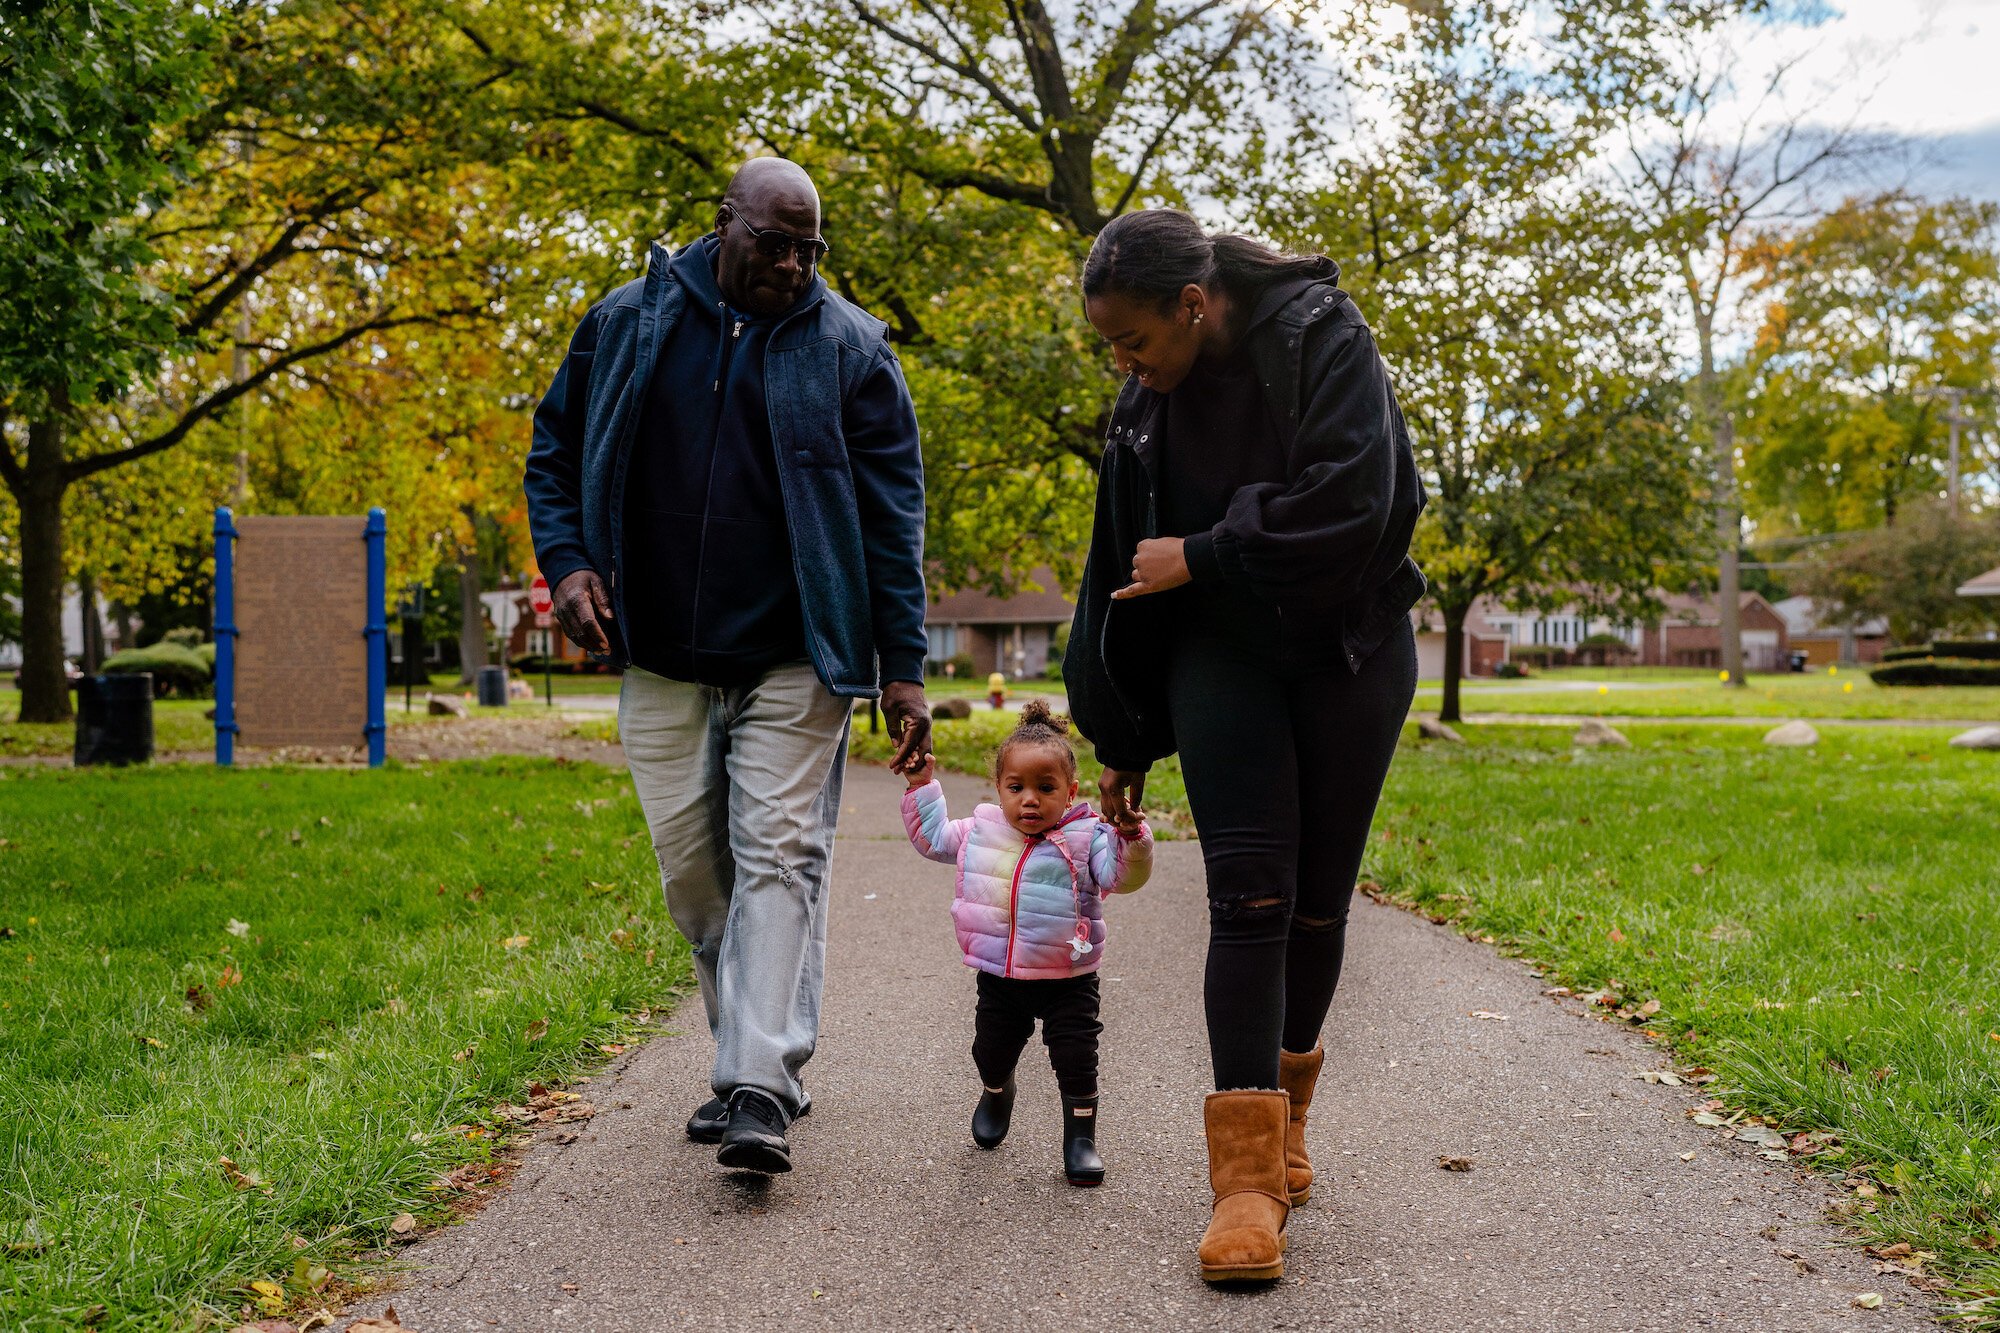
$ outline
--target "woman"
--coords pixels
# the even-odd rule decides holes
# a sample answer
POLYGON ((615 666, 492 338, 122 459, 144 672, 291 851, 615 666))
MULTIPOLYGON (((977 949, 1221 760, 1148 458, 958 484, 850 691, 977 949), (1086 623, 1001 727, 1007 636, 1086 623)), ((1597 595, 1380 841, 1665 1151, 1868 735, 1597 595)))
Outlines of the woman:
POLYGON ((1063 672, 1075 722, 1098 748, 1104 816, 1116 822, 1138 814, 1148 765, 1178 751, 1206 865, 1211 925, 1204 997, 1216 1091, 1204 1103, 1214 1209, 1199 1251, 1205 1280, 1237 1281, 1281 1278, 1287 1211, 1307 1197, 1312 1176, 1302 1133, 1322 1058, 1318 1037, 1339 977, 1348 908, 1371 820, 1416 683, 1415 641, 1408 613, 1426 586, 1407 549, 1425 497, 1390 382, 1368 329, 1326 258, 1281 255, 1246 237, 1208 234, 1186 213, 1153 209, 1116 218, 1097 238, 1083 272, 1085 312, 1128 377, 1111 416, 1090 550, 1063 672))

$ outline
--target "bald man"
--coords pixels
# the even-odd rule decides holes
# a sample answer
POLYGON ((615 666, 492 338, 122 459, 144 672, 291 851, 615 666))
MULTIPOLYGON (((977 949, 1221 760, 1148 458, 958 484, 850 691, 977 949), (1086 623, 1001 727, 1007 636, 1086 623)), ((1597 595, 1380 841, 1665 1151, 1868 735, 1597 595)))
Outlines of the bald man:
POLYGON ((691 1138, 718 1144, 721 1165, 769 1173, 790 1170, 789 1124, 811 1105, 800 1072, 816 1046, 825 948, 828 877, 853 700, 881 696, 900 771, 922 760, 930 729, 924 697, 923 476, 915 412, 883 324, 827 289, 818 191, 797 164, 771 157, 745 163, 732 179, 709 234, 673 254, 655 244, 646 276, 621 287, 587 311, 536 414, 525 476, 531 534, 566 636, 624 670, 618 728, 654 843, 668 912, 690 944, 716 1052, 710 1099, 687 1122, 691 1138))

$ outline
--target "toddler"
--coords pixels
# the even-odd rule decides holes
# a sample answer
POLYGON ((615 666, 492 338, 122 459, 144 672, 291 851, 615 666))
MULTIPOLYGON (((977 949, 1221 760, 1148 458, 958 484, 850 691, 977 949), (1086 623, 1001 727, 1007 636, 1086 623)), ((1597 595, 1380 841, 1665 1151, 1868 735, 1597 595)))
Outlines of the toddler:
POLYGON ((965 963, 978 972, 973 1057, 984 1087, 972 1119, 972 1136, 980 1148, 996 1148, 1008 1132, 1016 1089, 1013 1072, 1039 1017, 1063 1102, 1065 1179, 1074 1186, 1096 1186, 1105 1174, 1095 1143, 1099 1022, 1099 972, 1104 946, 1102 895, 1141 888, 1151 871, 1152 834, 1136 815, 1118 827, 1100 819, 1088 804, 1078 803, 1077 761, 1068 739, 1068 723, 1038 700, 1023 708, 1020 723, 1001 745, 993 761, 998 804, 980 804, 970 818, 950 820, 932 755, 910 772, 901 811, 911 843, 927 858, 956 865, 957 881, 952 913, 965 963))

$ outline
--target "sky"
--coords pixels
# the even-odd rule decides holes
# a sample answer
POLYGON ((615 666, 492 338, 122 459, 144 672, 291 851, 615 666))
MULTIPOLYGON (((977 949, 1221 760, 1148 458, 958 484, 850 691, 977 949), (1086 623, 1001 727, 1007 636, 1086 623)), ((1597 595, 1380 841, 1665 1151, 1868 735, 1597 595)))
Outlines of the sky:
MULTIPOLYGON (((1905 136, 1922 151, 1910 183, 1926 194, 1963 194, 2000 202, 2000 0, 1831 0, 1836 17, 1818 27, 1804 44, 1810 48, 1800 73, 1831 86, 1851 85, 1867 99, 1860 115, 1864 123, 1905 136)), ((1743 38, 1745 52, 1773 52, 1801 44, 1799 33, 1749 32, 1743 38)))

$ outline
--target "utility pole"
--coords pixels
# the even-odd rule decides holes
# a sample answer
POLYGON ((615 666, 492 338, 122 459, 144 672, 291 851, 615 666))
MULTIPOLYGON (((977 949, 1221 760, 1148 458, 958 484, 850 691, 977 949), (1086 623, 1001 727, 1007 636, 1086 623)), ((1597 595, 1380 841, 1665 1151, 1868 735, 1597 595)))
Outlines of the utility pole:
MULTIPOLYGON (((250 396, 245 394, 237 405, 238 447, 236 451, 232 506, 238 514, 245 512, 247 507, 248 465, 248 435, 250 396)), ((240 299, 237 315, 235 344, 232 354, 232 381, 240 385, 249 375, 248 343, 252 333, 251 290, 246 288, 240 299)), ((240 159, 247 177, 254 152, 254 140, 247 131, 240 142, 240 159)))
POLYGON ((1943 417, 1949 428, 1949 441, 1947 487, 1947 499, 1952 510, 1955 514, 1959 508, 1961 464, 1961 429, 1973 423, 1974 419, 1963 411, 1967 389, 1947 385, 1936 390, 1937 395, 1948 403, 1943 417))
POLYGON ((1741 590, 1740 553, 1741 531, 1734 484, 1734 412, 1724 412, 1715 427, 1714 464, 1716 483, 1716 529, 1719 548, 1718 612, 1721 664, 1729 687, 1744 686, 1740 615, 1741 590))

